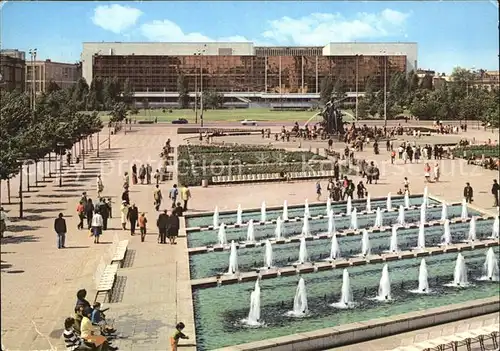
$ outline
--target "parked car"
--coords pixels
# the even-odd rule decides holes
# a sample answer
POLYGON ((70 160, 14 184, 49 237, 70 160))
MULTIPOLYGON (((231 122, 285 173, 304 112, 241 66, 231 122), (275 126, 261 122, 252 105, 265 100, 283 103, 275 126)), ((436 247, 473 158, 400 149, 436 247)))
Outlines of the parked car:
POLYGON ((252 120, 248 120, 246 119, 242 121, 241 120, 241 124, 245 126, 257 126, 257 122, 252 120))
POLYGON ((180 119, 173 120, 172 123, 173 124, 188 124, 188 120, 184 118, 178 118, 180 119))

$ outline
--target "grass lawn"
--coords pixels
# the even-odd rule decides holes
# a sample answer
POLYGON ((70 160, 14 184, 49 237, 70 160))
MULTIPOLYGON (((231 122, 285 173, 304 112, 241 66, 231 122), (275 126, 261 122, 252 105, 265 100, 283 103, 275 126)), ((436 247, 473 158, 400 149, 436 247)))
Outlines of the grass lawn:
MULTIPOLYGON (((300 122, 305 122, 319 111, 272 111, 266 108, 253 108, 251 109, 204 110, 204 118, 205 122, 237 122, 245 119, 252 120, 259 122, 273 121, 300 122)), ((138 114, 130 116, 139 120, 153 120, 156 116, 159 122, 168 122, 180 118, 185 118, 191 123, 195 123, 195 114, 193 110, 172 110, 171 114, 168 110, 163 111, 159 109, 151 110, 146 110, 140 109, 138 114)), ((100 112, 101 117, 105 122, 109 117, 108 112, 100 112)), ((353 115, 351 110, 345 110, 345 120, 351 120, 349 114, 353 115)), ((198 112, 198 120, 200 115, 198 112)))

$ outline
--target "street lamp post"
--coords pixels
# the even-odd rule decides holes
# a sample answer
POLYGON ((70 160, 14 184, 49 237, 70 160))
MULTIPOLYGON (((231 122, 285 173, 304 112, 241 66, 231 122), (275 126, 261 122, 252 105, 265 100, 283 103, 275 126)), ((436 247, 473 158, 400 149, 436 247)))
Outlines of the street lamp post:
POLYGON ((63 157, 62 159, 63 153, 62 154, 63 150, 64 143, 59 142, 56 144, 59 149, 59 155, 60 153, 59 162, 59 187, 62 187, 62 173, 63 157))
POLYGON ((37 52, 37 51, 36 47, 35 49, 29 49, 30 59, 31 74, 30 97, 30 107, 33 111, 34 110, 36 106, 36 79, 35 64, 37 52))
POLYGON ((97 132, 96 140, 97 144, 96 156, 99 157, 99 132, 97 132))
POLYGON ((355 88, 356 92, 355 111, 355 120, 357 123, 358 119, 358 80, 359 64, 358 60, 359 56, 357 53, 355 56, 356 57, 355 74, 355 88))
POLYGON ((384 60, 384 127, 386 130, 387 124, 387 56, 385 51, 382 51, 384 60))
POLYGON ((195 80, 195 84, 194 91, 195 89, 194 100, 195 119, 195 124, 199 123, 198 122, 198 112, 197 103, 198 105, 197 98, 198 91, 197 82, 197 69, 196 60, 195 62, 195 74, 194 76, 195 80))
MULTIPOLYGON (((203 60, 201 57, 206 51, 207 45, 205 44, 203 49, 200 49, 193 55, 200 56, 200 108, 201 112, 200 117, 200 122, 202 128, 203 126, 203 110, 204 112, 203 103, 203 60)), ((195 112, 196 124, 197 122, 197 110, 196 108, 195 112)))

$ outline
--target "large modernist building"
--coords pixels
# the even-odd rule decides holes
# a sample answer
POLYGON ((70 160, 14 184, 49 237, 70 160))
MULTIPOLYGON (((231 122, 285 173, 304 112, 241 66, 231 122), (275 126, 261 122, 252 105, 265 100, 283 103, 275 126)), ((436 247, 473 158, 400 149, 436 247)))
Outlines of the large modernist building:
POLYGON ((238 43, 219 42, 207 43, 154 43, 88 42, 83 44, 82 61, 82 74, 89 84, 96 76, 104 79, 115 77, 123 81, 128 78, 137 99, 147 98, 151 101, 168 100, 174 101, 178 95, 178 77, 183 74, 188 81, 191 95, 202 86, 204 90, 213 90, 230 97, 246 100, 274 98, 291 99, 318 98, 322 79, 330 75, 334 81, 341 79, 350 95, 363 91, 369 77, 374 77, 376 86, 383 87, 385 77, 389 81, 394 72, 407 72, 417 69, 417 43, 330 43, 325 46, 309 47, 259 47, 250 42, 238 43))

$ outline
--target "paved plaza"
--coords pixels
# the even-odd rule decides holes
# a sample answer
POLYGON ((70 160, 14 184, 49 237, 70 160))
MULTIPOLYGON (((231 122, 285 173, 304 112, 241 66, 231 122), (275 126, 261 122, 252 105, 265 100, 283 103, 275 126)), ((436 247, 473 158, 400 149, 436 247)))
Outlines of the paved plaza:
MULTIPOLYGON (((142 244, 139 235, 131 237, 128 231, 120 230, 119 212, 123 173, 135 163, 139 166, 150 162, 154 169, 159 168, 160 160, 159 153, 169 137, 174 147, 185 142, 189 135, 177 135, 176 127, 168 125, 133 125, 132 131, 111 136, 111 148, 101 139, 102 144, 99 157, 93 152, 87 157, 85 170, 81 170, 81 163, 64 172, 63 187, 59 188, 57 178, 48 179, 25 195, 24 203, 26 219, 18 220, 18 177, 11 180, 12 204, 7 204, 7 183, 2 182, 1 194, 3 206, 12 218, 1 247, 2 329, 2 344, 9 350, 32 350, 65 349, 61 337, 64 318, 72 314, 78 289, 86 288, 89 293, 88 299, 93 300, 95 293, 93 275, 102 257, 106 255, 116 233, 121 240, 130 239, 124 267, 119 269, 113 302, 103 306, 111 308, 107 315, 114 319, 120 338, 113 343, 122 350, 166 350, 169 346, 168 339, 177 323, 183 321, 186 325, 185 333, 190 336, 190 340, 182 340, 184 350, 195 350, 195 335, 186 238, 182 234, 175 246, 157 244, 156 213, 153 206, 153 185, 131 185, 130 198, 148 218, 149 235, 142 244), (77 230, 76 206, 82 192, 87 191, 91 198, 96 199, 96 175, 101 173, 105 189, 102 196, 113 198, 113 215, 99 245, 95 245, 87 230, 77 230), (52 224, 59 211, 64 213, 68 227, 66 249, 58 250, 52 224)), ((295 181, 288 183, 271 183, 200 187, 192 188, 191 213, 211 211, 217 206, 220 210, 235 209, 240 204, 244 208, 258 208, 264 200, 268 206, 280 206, 286 199, 290 205, 303 203, 305 199, 315 203, 315 181, 295 181)), ((498 172, 467 165, 462 159, 438 161, 442 171, 441 182, 428 184, 429 194, 449 202, 462 201, 464 183, 469 181, 474 189, 474 206, 490 214, 496 214, 491 193, 492 180, 498 177, 498 172)), ((370 145, 363 151, 355 154, 355 158, 378 162, 382 177, 378 185, 367 185, 371 197, 385 196, 390 192, 394 195, 403 185, 404 176, 409 178, 411 193, 421 193, 424 188, 423 163, 403 165, 400 160, 391 166, 385 145, 381 145, 381 155, 374 155, 370 145)), ((421 137, 419 143, 453 142, 466 137, 481 142, 498 135, 481 129, 470 129, 467 134, 421 137)), ((260 135, 218 138, 218 141, 258 144, 269 143, 269 139, 262 139, 260 135)), ((325 148, 326 142, 301 142, 300 149, 325 148)), ((167 207, 168 191, 177 178, 175 171, 173 180, 160 184, 167 207)), ((299 142, 282 143, 271 141, 279 147, 297 149, 299 142)), ((370 350, 384 350, 380 343, 371 345, 370 350)), ((334 146, 340 152, 344 146, 339 143, 334 146)), ((356 184, 361 177, 353 177, 356 184)), ((322 182, 326 194, 326 182, 322 182)))

